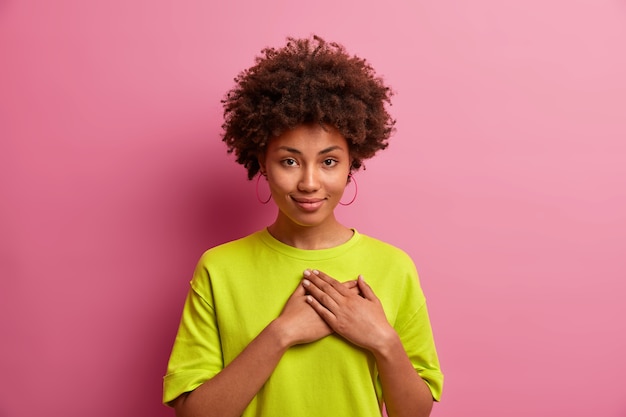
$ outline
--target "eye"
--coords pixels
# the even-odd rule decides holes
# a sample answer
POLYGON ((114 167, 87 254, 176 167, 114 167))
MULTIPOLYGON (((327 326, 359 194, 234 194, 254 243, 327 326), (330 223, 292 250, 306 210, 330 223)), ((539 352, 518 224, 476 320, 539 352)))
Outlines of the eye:
POLYGON ((338 162, 337 160, 330 158, 328 158, 323 161, 324 166, 329 167, 335 166, 338 162))
POLYGON ((295 166, 297 165, 297 161, 295 159, 291 158, 287 158, 281 161, 283 165, 288 166, 288 167, 295 166))

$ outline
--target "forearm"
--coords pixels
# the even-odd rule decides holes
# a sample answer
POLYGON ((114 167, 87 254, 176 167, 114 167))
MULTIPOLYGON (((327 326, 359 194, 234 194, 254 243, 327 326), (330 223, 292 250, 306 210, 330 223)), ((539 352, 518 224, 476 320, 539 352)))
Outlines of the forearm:
POLYGON ((288 347, 284 340, 280 327, 273 321, 227 366, 218 374, 191 392, 180 396, 172 403, 178 417, 208 417, 215 416, 226 417, 231 416, 236 417, 241 415, 247 406, 273 372, 288 347))
POLYGON ((397 334, 393 332, 384 346, 374 353, 376 360, 382 385, 384 399, 389 417, 429 417, 433 404, 433 400, 431 392, 427 385, 414 369, 397 334))

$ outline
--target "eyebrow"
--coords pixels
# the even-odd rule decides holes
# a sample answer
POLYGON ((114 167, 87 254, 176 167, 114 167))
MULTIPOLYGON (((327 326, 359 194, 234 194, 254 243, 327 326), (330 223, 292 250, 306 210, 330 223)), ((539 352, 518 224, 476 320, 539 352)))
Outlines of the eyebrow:
MULTIPOLYGON (((341 146, 336 145, 324 149, 319 152, 318 155, 323 155, 331 152, 335 150, 342 150, 341 146)), ((293 153, 302 155, 301 154, 303 153, 301 151, 295 148, 293 148, 285 146, 281 146, 277 149, 282 150, 284 150, 293 153)))

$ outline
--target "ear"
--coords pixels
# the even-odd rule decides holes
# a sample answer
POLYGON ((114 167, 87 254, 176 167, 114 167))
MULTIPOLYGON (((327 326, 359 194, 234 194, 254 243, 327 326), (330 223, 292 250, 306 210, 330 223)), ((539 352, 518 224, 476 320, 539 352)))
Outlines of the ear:
POLYGON ((260 173, 265 176, 266 174, 266 168, 265 159, 266 161, 265 154, 263 153, 257 155, 257 160, 260 167, 260 173))

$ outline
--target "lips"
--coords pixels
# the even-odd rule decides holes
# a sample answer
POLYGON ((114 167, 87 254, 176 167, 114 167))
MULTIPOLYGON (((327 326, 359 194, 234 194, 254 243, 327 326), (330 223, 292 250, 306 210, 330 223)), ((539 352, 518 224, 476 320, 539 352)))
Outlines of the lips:
POLYGON ((292 199, 298 207, 305 211, 314 211, 321 207, 326 199, 320 198, 301 198, 291 197, 292 199))

